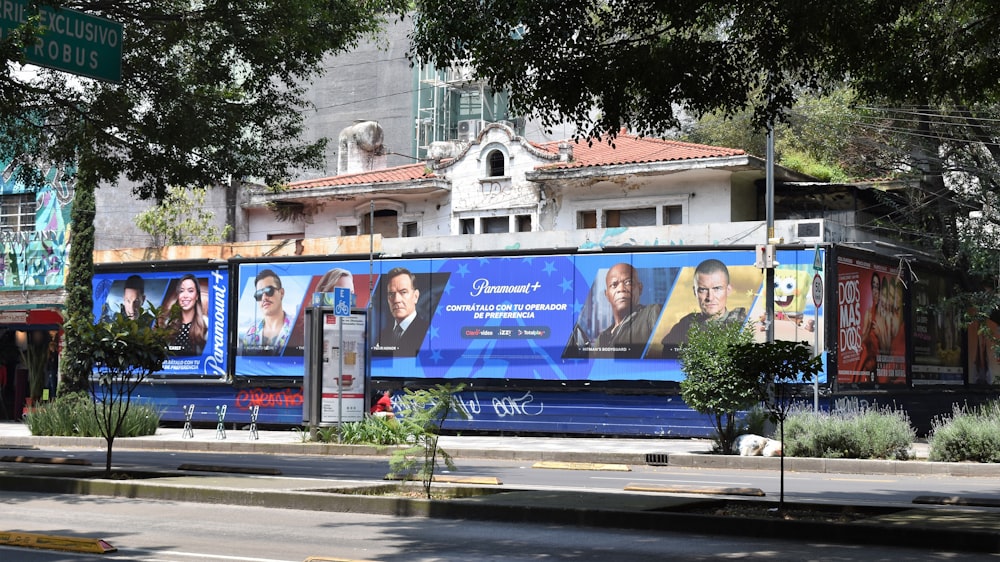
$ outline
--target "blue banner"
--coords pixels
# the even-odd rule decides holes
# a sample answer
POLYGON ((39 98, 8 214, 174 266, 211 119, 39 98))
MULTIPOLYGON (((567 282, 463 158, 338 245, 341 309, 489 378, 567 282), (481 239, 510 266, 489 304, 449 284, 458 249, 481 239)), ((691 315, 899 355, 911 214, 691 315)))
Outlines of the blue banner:
POLYGON ((137 273, 96 273, 93 280, 93 292, 94 316, 97 321, 108 320, 119 314, 135 315, 154 306, 160 310, 159 323, 175 330, 168 349, 170 355, 161 371, 153 375, 168 377, 200 377, 227 378, 228 290, 229 271, 223 269, 182 271, 152 271, 137 273), (178 316, 171 320, 170 311, 176 305, 178 309, 178 316))
MULTIPOLYGON (((640 253, 389 260, 243 264, 239 265, 236 376, 303 376, 304 309, 312 303, 315 293, 331 293, 337 285, 353 290, 355 307, 370 310, 368 333, 372 377, 578 381, 681 381, 684 376, 675 352, 692 324, 715 320, 751 324, 761 341, 764 336, 764 272, 754 266, 755 254, 749 251, 675 251, 640 253)), ((779 251, 775 280, 776 338, 810 343, 822 340, 823 319, 810 297, 814 250, 779 251)))

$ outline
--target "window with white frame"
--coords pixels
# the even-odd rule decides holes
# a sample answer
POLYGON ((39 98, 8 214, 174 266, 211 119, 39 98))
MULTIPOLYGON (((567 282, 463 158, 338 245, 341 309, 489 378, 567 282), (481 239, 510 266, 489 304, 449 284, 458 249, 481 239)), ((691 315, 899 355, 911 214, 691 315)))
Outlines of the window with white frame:
POLYGON ((403 223, 402 228, 402 237, 419 237, 419 230, 418 223, 415 221, 403 223))
POLYGON ((597 215, 597 210, 586 210, 578 212, 577 221, 577 228, 579 229, 598 228, 597 215))
POLYGON ((517 232, 532 232, 532 224, 531 215, 516 215, 515 219, 516 221, 517 232))
POLYGON ((663 224, 668 225, 679 224, 683 224, 683 205, 665 205, 663 208, 663 224))
POLYGON ((629 208, 607 208, 585 209, 577 211, 576 220, 578 229, 651 226, 677 224, 684 224, 684 205, 669 204, 671 205, 648 206, 629 208))
POLYGON ((481 227, 483 233, 506 233, 510 231, 510 218, 507 216, 500 216, 496 217, 481 217, 481 227))
POLYGON ((533 216, 529 214, 512 214, 506 215, 471 217, 460 218, 458 225, 460 234, 502 233, 519 232, 532 232, 533 216))
POLYGON ((605 211, 605 227, 622 227, 653 226, 657 225, 656 209, 651 207, 646 208, 630 209, 613 209, 605 211))
POLYGON ((465 218, 460 220, 460 234, 476 234, 475 222, 475 218, 465 218))
POLYGON ((15 231, 27 232, 35 230, 36 220, 36 197, 34 193, 27 193, 23 194, 10 194, 0 195, 0 231, 15 231))
POLYGON ((379 234, 384 238, 395 238, 399 237, 398 212, 394 209, 377 209, 372 213, 364 214, 361 218, 362 234, 379 234))
POLYGON ((487 155, 488 177, 502 177, 506 176, 505 169, 505 156, 501 150, 493 150, 487 155))

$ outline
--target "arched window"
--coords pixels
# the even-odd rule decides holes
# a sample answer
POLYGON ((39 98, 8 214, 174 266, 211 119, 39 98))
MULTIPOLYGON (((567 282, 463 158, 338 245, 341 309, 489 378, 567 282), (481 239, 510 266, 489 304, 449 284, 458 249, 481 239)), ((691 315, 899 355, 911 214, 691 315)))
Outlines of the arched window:
POLYGON ((489 153, 487 158, 489 177, 500 177, 505 176, 505 155, 499 150, 494 150, 489 153))

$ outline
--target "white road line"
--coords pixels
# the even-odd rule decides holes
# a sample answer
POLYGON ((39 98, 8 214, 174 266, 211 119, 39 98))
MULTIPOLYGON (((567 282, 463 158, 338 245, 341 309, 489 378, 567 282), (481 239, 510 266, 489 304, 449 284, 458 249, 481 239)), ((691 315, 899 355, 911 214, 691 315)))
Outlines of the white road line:
POLYGON ((628 481, 633 482, 637 481, 656 482, 681 483, 688 484, 714 484, 730 486, 749 486, 753 483, 745 482, 722 481, 700 480, 676 479, 648 478, 607 477, 591 477, 591 479, 602 480, 628 481))
POLYGON ((134 553, 143 553, 151 556, 142 558, 147 562, 175 562, 179 558, 188 558, 198 560, 219 560, 245 562, 301 562, 301 559, 288 560, 283 559, 258 558, 243 556, 215 555, 213 554, 179 551, 167 551, 140 549, 128 549, 127 552, 119 551, 114 558, 118 558, 120 554, 126 557, 123 559, 134 560, 134 553))

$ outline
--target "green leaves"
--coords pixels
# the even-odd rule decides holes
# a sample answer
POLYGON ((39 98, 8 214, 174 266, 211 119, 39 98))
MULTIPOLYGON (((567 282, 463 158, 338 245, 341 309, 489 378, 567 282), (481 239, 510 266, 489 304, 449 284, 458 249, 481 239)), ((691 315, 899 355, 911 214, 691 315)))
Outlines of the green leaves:
POLYGON ((187 188, 176 186, 168 188, 166 198, 156 206, 143 211, 135 217, 135 224, 152 238, 154 246, 215 244, 222 241, 232 229, 231 224, 220 227, 215 225, 215 214, 205 210, 204 205, 207 194, 207 188, 187 188))
POLYGON ((688 340, 678 350, 682 369, 686 377, 680 384, 681 395, 687 405, 699 413, 712 415, 715 421, 716 437, 719 449, 725 453, 730 451, 738 430, 737 413, 747 409, 756 402, 757 394, 753 379, 741 367, 733 351, 739 345, 748 344, 752 341, 753 333, 751 328, 742 324, 711 321, 703 324, 693 324, 688 333, 688 340))
POLYGON ((444 422, 450 414, 466 419, 467 415, 457 395, 465 386, 461 384, 456 385, 437 385, 432 388, 419 390, 405 389, 397 419, 404 427, 406 433, 413 435, 413 440, 409 447, 395 451, 390 460, 391 475, 406 478, 420 477, 428 497, 431 498, 431 486, 436 468, 441 463, 451 470, 455 468, 450 455, 438 446, 438 438, 444 422))
POLYGON ((73 356, 77 369, 93 368, 93 373, 87 372, 90 383, 90 391, 94 400, 93 413, 99 428, 107 443, 106 470, 110 473, 113 441, 120 434, 128 414, 134 389, 151 373, 160 370, 168 356, 167 345, 172 331, 157 325, 158 308, 152 307, 142 311, 135 320, 124 314, 117 314, 112 319, 94 323, 87 316, 71 317, 66 323, 65 330, 72 335, 73 356))
POLYGON ((156 326, 156 309, 144 309, 138 318, 132 319, 123 314, 117 314, 109 321, 100 322, 96 324, 86 321, 79 323, 74 320, 67 321, 68 326, 74 333, 77 353, 93 363, 96 370, 111 373, 115 376, 134 375, 145 376, 152 372, 160 370, 167 357, 167 347, 170 331, 156 326))
POLYGON ((641 134, 662 135, 679 124, 678 106, 695 115, 716 111, 726 116, 750 107, 758 126, 783 114, 799 93, 867 69, 871 58, 904 38, 888 34, 916 0, 849 0, 833 4, 819 1, 785 0, 774 2, 722 1, 628 2, 597 0, 574 2, 493 0, 485 8, 480 2, 429 0, 418 3, 413 52, 421 60, 440 67, 469 59, 495 90, 509 89, 516 112, 531 111, 548 125, 567 119, 575 123, 585 137, 616 133, 622 125, 641 134), (509 31, 520 25, 525 30, 514 39, 509 31))
MULTIPOLYGON (((164 0, 137 3, 83 0, 72 7, 123 24, 122 83, 67 79, 64 74, 43 70, 34 75, 1 77, 0 124, 1 142, 6 147, 33 146, 32 157, 71 169, 77 164, 79 147, 86 146, 98 157, 93 164, 97 182, 118 182, 123 176, 136 183, 137 196, 162 198, 170 185, 218 185, 228 178, 259 178, 268 185, 278 185, 295 171, 319 162, 323 142, 301 142, 305 83, 322 72, 322 58, 355 45, 361 37, 378 32, 386 13, 402 13, 408 3, 398 0, 370 1, 336 0, 280 0, 265 2, 242 0, 187 2, 164 0), (46 126, 29 122, 29 115, 46 126)), ((1 51, 9 60, 18 52, 11 48, 1 51)))

